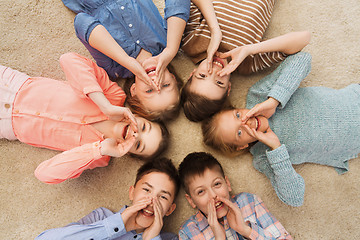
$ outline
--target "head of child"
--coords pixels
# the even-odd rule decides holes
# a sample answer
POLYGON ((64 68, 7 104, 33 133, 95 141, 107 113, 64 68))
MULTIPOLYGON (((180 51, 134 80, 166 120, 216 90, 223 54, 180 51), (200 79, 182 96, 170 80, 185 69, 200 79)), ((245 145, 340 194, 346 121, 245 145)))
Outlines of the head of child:
POLYGON ((115 136, 118 141, 124 141, 132 136, 135 136, 135 142, 131 149, 127 152, 132 156, 146 160, 156 158, 166 150, 168 146, 169 140, 169 133, 164 123, 160 121, 153 122, 141 117, 135 116, 135 119, 137 123, 137 132, 134 131, 129 122, 117 122, 114 126, 112 130, 115 136))
POLYGON ((217 218, 222 218, 228 213, 228 206, 218 199, 219 197, 230 199, 230 194, 231 188, 229 180, 225 175, 222 167, 218 161, 210 154, 203 152, 195 152, 187 155, 180 165, 179 168, 179 174, 181 183, 186 193, 185 196, 189 203, 193 208, 197 208, 206 216, 208 216, 208 209, 210 201, 213 201, 216 211, 217 218))
POLYGON ((181 94, 181 104, 183 107, 185 115, 189 120, 196 122, 201 121, 211 116, 222 109, 230 92, 231 86, 230 75, 227 75, 220 77, 217 73, 227 65, 227 60, 215 57, 213 58, 212 73, 208 72, 207 64, 206 60, 203 60, 198 67, 193 70, 189 79, 183 88, 181 94))
MULTIPOLYGON (((182 80, 176 76, 171 64, 165 71, 161 86, 160 87, 160 93, 154 87, 147 84, 137 77, 127 80, 124 85, 124 89, 127 95, 127 102, 132 112, 148 119, 153 120, 160 120, 165 121, 174 119, 178 116, 180 109, 180 90, 183 84, 182 80)), ((143 62, 143 66, 150 78, 155 79, 156 62, 151 57, 143 62)))
POLYGON ((267 118, 263 116, 258 116, 249 118, 245 123, 241 119, 250 109, 238 109, 231 107, 232 108, 225 109, 216 114, 212 117, 202 122, 203 141, 207 145, 228 154, 234 154, 248 147, 250 143, 258 141, 248 133, 245 127, 245 125, 254 130, 264 132, 269 128, 269 123, 267 118))
POLYGON ((169 159, 165 158, 160 158, 147 162, 138 169, 134 185, 129 188, 129 198, 133 205, 140 203, 144 201, 148 200, 150 203, 136 213, 135 219, 136 225, 140 228, 136 230, 143 230, 149 227, 153 223, 155 216, 154 204, 159 204, 161 211, 161 217, 168 216, 174 211, 176 207, 175 200, 180 187, 180 182, 177 169, 169 159))

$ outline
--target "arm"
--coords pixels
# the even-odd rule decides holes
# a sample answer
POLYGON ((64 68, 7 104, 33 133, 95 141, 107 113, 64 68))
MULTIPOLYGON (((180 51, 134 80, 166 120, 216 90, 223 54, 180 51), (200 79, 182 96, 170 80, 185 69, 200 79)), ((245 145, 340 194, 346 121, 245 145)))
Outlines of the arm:
POLYGON ((224 53, 218 53, 219 57, 224 58, 231 57, 232 59, 230 63, 222 70, 218 74, 222 76, 229 74, 235 70, 242 62, 247 56, 252 55, 259 54, 257 53, 274 52, 279 51, 289 55, 294 54, 302 50, 310 41, 311 34, 307 31, 301 32, 293 32, 270 39, 259 43, 241 46, 234 49, 228 52, 224 53))
POLYGON ((212 0, 192 0, 193 3, 198 7, 205 19, 207 23, 210 30, 211 36, 210 42, 207 51, 207 64, 209 72, 210 74, 212 71, 212 67, 213 57, 215 53, 218 49, 222 39, 222 33, 215 14, 214 8, 212 2, 212 0))
POLYGON ((251 231, 249 239, 288 239, 288 240, 292 239, 291 235, 287 232, 280 222, 271 214, 265 205, 262 200, 255 195, 252 196, 254 201, 252 205, 255 214, 256 222, 247 221, 251 227, 251 231))
POLYGON ((37 240, 60 239, 90 239, 96 237, 96 239, 116 239, 125 234, 126 230, 120 213, 116 213, 108 217, 103 220, 97 221, 90 224, 74 224, 63 227, 62 228, 50 229, 40 234, 36 239, 37 240))

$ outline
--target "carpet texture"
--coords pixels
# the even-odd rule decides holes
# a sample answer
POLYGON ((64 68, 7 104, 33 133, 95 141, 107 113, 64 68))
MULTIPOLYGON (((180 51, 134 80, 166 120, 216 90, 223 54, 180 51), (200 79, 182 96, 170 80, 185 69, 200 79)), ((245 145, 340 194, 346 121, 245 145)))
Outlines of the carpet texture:
MULTIPOLYGON (((33 173, 37 165, 59 152, 37 148, 15 141, 2 140, 0 142, 0 177, 0 205, 1 213, 0 239, 32 239, 46 229, 60 227, 77 220, 101 205, 117 212, 124 204, 129 204, 128 195, 129 186, 134 182, 136 171, 142 162, 129 156, 112 160, 108 167, 86 171, 77 179, 69 180, 59 185, 47 185, 37 180, 33 173)), ((305 204, 296 208, 287 206, 278 199, 268 179, 253 168, 251 155, 246 153, 235 158, 227 158, 203 145, 199 124, 189 122, 182 113, 179 118, 168 124, 171 135, 170 149, 164 154, 178 165, 187 154, 193 151, 208 151, 214 154, 221 162, 232 184, 234 194, 243 191, 254 193, 262 198, 272 213, 276 216, 295 239, 360 239, 360 164, 359 157, 350 161, 350 171, 340 177, 331 167, 308 164, 295 167, 296 171, 304 177, 306 183, 305 204)), ((304 50, 312 54, 312 71, 300 86, 322 86, 341 88, 353 83, 359 83, 360 55, 359 41, 360 33, 360 4, 359 0, 338 1, 328 0, 277 1, 269 27, 264 38, 274 37, 292 31, 309 30, 312 34, 312 41, 304 50)), ((58 62, 59 57, 64 53, 71 51, 90 57, 88 52, 75 35, 73 25, 74 13, 68 10, 60 0, 0 0, 0 64, 11 67, 32 76, 42 76, 62 80, 66 80, 58 62)), ((231 100, 238 107, 244 107, 246 93, 249 87, 272 70, 268 70, 248 77, 233 76, 231 100)), ((177 232, 179 225, 194 212, 187 203, 181 192, 177 201, 177 211, 166 219, 165 230, 177 232)), ((195 65, 180 53, 173 62, 181 78, 185 81, 195 65)), ((157 0, 156 4, 162 12, 164 1, 157 0)))

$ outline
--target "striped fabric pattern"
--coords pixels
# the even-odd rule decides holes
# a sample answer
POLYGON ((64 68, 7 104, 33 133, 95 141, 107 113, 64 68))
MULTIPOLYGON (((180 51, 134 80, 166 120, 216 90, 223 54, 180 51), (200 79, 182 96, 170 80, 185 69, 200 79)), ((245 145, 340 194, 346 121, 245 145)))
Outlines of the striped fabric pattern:
MULTIPOLYGON (((222 42, 220 46, 219 51, 225 52, 244 45, 257 43, 261 41, 264 33, 270 21, 274 5, 274 0, 214 0, 213 4, 215 11, 223 36, 222 42)), ((190 12, 190 17, 185 30, 182 42, 182 48, 187 55, 192 58, 193 62, 196 63, 206 58, 207 47, 210 41, 211 34, 205 19, 198 8, 192 2, 190 12)), ((269 53, 263 53, 248 57, 239 67, 239 72, 245 74, 261 70, 285 59, 286 55, 279 52, 273 52, 269 53)))

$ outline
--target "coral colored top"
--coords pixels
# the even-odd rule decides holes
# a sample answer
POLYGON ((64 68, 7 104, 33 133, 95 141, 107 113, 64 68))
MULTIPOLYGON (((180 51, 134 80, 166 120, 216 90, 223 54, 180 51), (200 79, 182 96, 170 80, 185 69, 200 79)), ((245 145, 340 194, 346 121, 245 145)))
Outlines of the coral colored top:
MULTIPOLYGON (((83 170, 102 166, 106 166, 110 158, 109 156, 101 156, 99 150, 99 144, 97 144, 95 154, 90 151, 79 148, 75 148, 86 144, 92 145, 82 147, 93 149, 93 143, 103 140, 103 135, 89 124, 109 119, 107 116, 100 111, 99 107, 86 95, 93 92, 103 92, 108 100, 114 105, 123 106, 126 96, 122 89, 115 83, 109 80, 107 73, 92 61, 75 53, 68 53, 61 56, 60 61, 61 66, 66 76, 67 82, 44 78, 29 78, 18 91, 14 101, 12 117, 13 129, 16 136, 20 141, 35 146, 64 151, 74 149, 72 154, 76 153, 78 159, 84 162, 77 162, 64 168, 65 174, 61 173, 52 180, 48 179, 39 179, 49 183, 59 183, 57 179, 61 176, 66 179, 79 176, 83 170)), ((68 158, 68 154, 61 154, 55 157, 59 158, 57 162, 61 163, 63 158, 68 158)), ((42 170, 46 173, 46 168, 42 170)))

